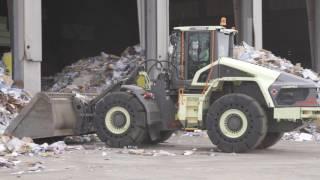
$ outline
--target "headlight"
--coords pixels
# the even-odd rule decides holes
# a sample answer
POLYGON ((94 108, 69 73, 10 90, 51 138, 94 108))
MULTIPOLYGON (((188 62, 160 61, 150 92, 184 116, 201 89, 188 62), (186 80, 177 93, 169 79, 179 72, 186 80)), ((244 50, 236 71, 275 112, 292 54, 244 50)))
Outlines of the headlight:
POLYGON ((315 88, 283 88, 279 89, 271 89, 270 93, 273 98, 274 99, 276 104, 280 106, 300 106, 304 107, 313 106, 317 106, 319 105, 318 100, 318 96, 317 89, 315 88))
POLYGON ((307 97, 309 93, 309 89, 295 88, 297 89, 281 89, 278 94, 276 98, 277 104, 280 105, 293 105, 298 101, 304 101, 307 97))
POLYGON ((281 73, 277 79, 269 88, 269 92, 272 98, 275 105, 276 106, 306 107, 309 107, 320 106, 320 103, 318 103, 318 90, 317 92, 318 85, 315 83, 311 81, 291 74, 285 73, 281 73))

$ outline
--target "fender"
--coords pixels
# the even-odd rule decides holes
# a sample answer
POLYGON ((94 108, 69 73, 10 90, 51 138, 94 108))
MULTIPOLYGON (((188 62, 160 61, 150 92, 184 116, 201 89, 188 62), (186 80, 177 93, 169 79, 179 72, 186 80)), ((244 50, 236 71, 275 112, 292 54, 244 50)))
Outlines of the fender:
POLYGON ((157 103, 154 99, 145 99, 144 97, 144 93, 146 92, 143 88, 133 85, 122 85, 120 90, 124 90, 128 91, 137 97, 137 98, 144 107, 144 108, 146 112, 146 119, 149 130, 148 130, 151 140, 156 140, 160 138, 160 132, 163 128, 163 123, 160 117, 160 111, 159 107, 157 103))

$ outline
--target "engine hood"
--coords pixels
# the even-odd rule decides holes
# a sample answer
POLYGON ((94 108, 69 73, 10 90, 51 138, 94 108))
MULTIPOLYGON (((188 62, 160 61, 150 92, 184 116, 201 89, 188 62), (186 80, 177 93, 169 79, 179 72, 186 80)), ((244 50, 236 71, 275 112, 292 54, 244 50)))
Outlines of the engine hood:
MULTIPOLYGON (((234 78, 231 79, 254 81, 258 84, 267 102, 269 107, 286 106, 284 107, 293 106, 319 106, 320 99, 318 98, 320 94, 318 91, 319 87, 316 83, 311 80, 308 80, 298 76, 277 70, 269 69, 269 68, 247 62, 242 61, 229 58, 219 58, 219 64, 231 68, 230 73, 234 69, 244 72, 248 76, 244 76, 247 78, 236 76, 229 76, 234 78)), ((228 76, 228 69, 224 71, 220 71, 221 76, 220 77, 227 80, 228 76)), ((237 75, 241 75, 239 72, 237 75)))
POLYGON ((219 59, 219 64, 222 65, 228 66, 228 67, 239 70, 248 74, 252 77, 253 77, 266 80, 267 81, 272 81, 272 84, 280 76, 281 72, 267 68, 262 66, 239 60, 237 60, 230 58, 226 58, 224 57, 219 59))
POLYGON ((291 74, 284 72, 282 72, 276 80, 274 84, 272 85, 279 86, 287 86, 303 88, 316 88, 320 86, 313 81, 308 79, 305 79, 301 77, 291 74))

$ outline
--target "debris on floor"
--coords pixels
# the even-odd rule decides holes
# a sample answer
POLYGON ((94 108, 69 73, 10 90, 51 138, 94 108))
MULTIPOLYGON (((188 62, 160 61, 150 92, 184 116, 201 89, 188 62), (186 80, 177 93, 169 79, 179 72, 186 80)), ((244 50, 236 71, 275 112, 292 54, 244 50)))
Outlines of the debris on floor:
POLYGON ((15 166, 17 164, 12 160, 0 157, 0 168, 4 168, 2 167, 7 168, 11 168, 15 166))
POLYGON ((24 174, 37 173, 41 172, 45 170, 45 165, 44 167, 43 162, 37 161, 33 162, 31 162, 27 163, 27 167, 23 169, 25 169, 26 170, 21 170, 16 172, 10 173, 13 175, 20 175, 24 174))
MULTIPOLYGON (((69 151, 81 149, 82 148, 73 148, 73 146, 70 146, 66 145, 64 141, 60 141, 50 144, 44 143, 40 145, 33 142, 34 141, 30 138, 24 138, 20 139, 15 137, 4 136, 0 136, 0 156, 9 157, 13 158, 21 155, 34 156, 47 157, 51 157, 57 155, 62 154, 66 151, 69 151)), ((10 167, 15 166, 16 162, 17 161, 0 158, 0 166, 6 167, 10 167)))
POLYGON ((311 134, 298 132, 294 131, 295 132, 291 132, 285 133, 283 137, 281 138, 284 140, 290 140, 298 142, 309 141, 315 140, 313 139, 313 135, 311 134))
POLYGON ((195 153, 195 151, 191 150, 187 150, 183 152, 184 157, 185 156, 189 156, 195 153))
POLYGON ((124 148, 120 151, 117 153, 124 154, 136 155, 149 156, 155 156, 153 157, 162 156, 177 156, 175 155, 177 154, 166 151, 162 150, 149 150, 134 148, 136 149, 129 149, 125 147, 126 148, 124 148))
POLYGON ((189 137, 198 136, 207 136, 207 135, 206 131, 204 131, 196 129, 196 130, 189 131, 185 131, 183 135, 181 136, 191 136, 189 137))
POLYGON ((89 135, 75 136, 69 136, 64 138, 64 142, 69 145, 76 144, 83 144, 87 143, 100 142, 100 140, 96 134, 87 134, 89 135))
POLYGON ((286 140, 300 142, 309 141, 320 142, 320 134, 319 127, 313 124, 311 124, 307 126, 307 127, 297 131, 288 132, 283 134, 282 140, 286 140))
MULTIPOLYGON (((15 168, 21 161, 17 159, 20 156, 29 156, 31 157, 36 156, 45 158, 50 157, 59 157, 57 156, 64 153, 67 151, 81 150, 84 148, 79 148, 79 146, 70 146, 66 145, 64 141, 60 141, 50 144, 44 143, 40 145, 33 142, 32 138, 24 138, 20 139, 15 137, 4 136, 0 136, 0 157, 0 168, 15 168)), ((37 161, 29 163, 27 169, 13 173, 14 175, 18 175, 28 173, 35 173, 43 171, 45 167, 42 162, 37 161)))
POLYGON ((115 81, 120 80, 126 77, 131 71, 135 64, 144 60, 144 56, 141 55, 141 47, 138 45, 132 47, 128 47, 122 54, 120 57, 102 52, 99 56, 82 59, 69 66, 66 67, 59 73, 54 77, 54 85, 50 88, 46 90, 56 92, 64 92, 69 93, 73 92, 88 93, 100 93, 111 85, 115 81))
POLYGON ((153 156, 176 156, 176 154, 175 153, 171 153, 167 151, 162 150, 156 151, 154 150, 153 152, 152 150, 153 156))
POLYGON ((35 172, 40 172, 45 169, 45 167, 42 162, 37 162, 33 163, 30 163, 28 168, 28 172, 30 173, 35 172))

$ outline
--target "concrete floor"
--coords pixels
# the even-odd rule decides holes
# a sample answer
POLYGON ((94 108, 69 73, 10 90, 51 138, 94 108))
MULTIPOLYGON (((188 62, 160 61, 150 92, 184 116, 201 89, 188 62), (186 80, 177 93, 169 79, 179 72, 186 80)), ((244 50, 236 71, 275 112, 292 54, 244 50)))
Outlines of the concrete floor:
POLYGON ((237 180, 289 179, 292 180, 311 179, 320 180, 320 144, 309 142, 303 142, 299 143, 295 142, 282 141, 268 150, 260 150, 245 154, 228 154, 216 152, 211 152, 213 147, 208 138, 204 136, 196 137, 182 136, 178 135, 173 137, 166 143, 155 146, 144 147, 147 151, 158 150, 164 150, 178 155, 174 156, 162 156, 158 157, 124 154, 120 154, 121 149, 109 149, 101 150, 102 143, 97 143, 89 145, 85 145, 86 150, 79 150, 67 152, 56 157, 19 157, 23 162, 14 169, 0 169, 0 180, 20 179, 27 180, 68 180, 73 179, 77 180, 122 179, 146 180, 155 179, 163 180, 164 179, 219 179, 224 180, 228 179, 237 180), (36 173, 26 173, 19 175, 12 174, 26 169, 27 163, 41 161, 45 167, 43 171, 36 173), (185 150, 190 150, 197 147, 196 153, 189 156, 182 155, 185 150), (104 151, 107 155, 103 156, 104 151))

